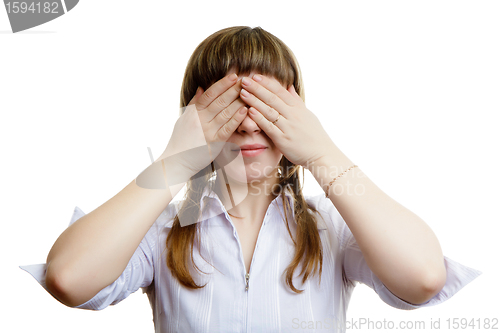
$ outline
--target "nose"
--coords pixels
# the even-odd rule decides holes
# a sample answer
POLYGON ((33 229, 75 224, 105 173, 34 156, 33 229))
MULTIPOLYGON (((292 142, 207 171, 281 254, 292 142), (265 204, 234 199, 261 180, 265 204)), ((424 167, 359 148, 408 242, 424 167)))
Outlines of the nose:
POLYGON ((254 133, 259 133, 261 130, 257 123, 251 119, 249 115, 247 115, 243 121, 242 121, 237 130, 240 134, 244 134, 245 133, 249 134, 254 133))

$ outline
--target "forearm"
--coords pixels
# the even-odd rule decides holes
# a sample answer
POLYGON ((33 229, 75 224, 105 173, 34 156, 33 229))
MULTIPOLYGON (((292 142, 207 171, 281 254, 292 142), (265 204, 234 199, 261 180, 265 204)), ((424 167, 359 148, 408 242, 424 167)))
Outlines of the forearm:
MULTIPOLYGON (((358 244, 369 267, 391 292, 397 296, 411 303, 417 304, 425 302, 441 289, 446 280, 446 273, 442 251, 436 236, 426 223, 416 215, 391 198, 373 183, 357 166, 336 180, 328 190, 329 197, 347 224, 358 244)), ((331 154, 309 168, 320 185, 326 190, 328 183, 339 174, 354 164, 335 146, 335 145, 331 146, 331 154)))
POLYGON ((154 222, 183 185, 165 189, 149 189, 138 186, 135 179, 113 197, 96 209, 75 222, 62 233, 54 244, 47 257, 47 269, 46 280, 49 291, 64 303, 70 306, 76 306, 87 301, 103 288, 112 283, 121 275, 138 246, 154 222))

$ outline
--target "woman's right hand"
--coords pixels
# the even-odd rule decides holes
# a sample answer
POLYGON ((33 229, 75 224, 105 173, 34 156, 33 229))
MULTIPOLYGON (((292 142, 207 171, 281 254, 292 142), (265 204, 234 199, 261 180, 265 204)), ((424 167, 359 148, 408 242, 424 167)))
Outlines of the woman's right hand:
POLYGON ((174 156, 175 163, 186 171, 183 181, 186 181, 212 162, 219 154, 229 138, 240 125, 245 118, 248 110, 240 97, 241 83, 236 74, 231 74, 216 82, 204 92, 202 88, 198 88, 197 92, 176 122, 169 142, 164 152, 157 160, 167 159, 174 156))

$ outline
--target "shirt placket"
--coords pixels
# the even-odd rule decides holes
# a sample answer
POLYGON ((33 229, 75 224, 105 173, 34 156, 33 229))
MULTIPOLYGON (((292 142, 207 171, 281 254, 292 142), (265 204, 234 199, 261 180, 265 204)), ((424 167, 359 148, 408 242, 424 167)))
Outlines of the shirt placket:
POLYGON ((240 261, 242 269, 244 281, 244 285, 242 289, 245 294, 244 297, 245 302, 244 307, 245 318, 243 327, 245 328, 244 332, 248 333, 251 332, 251 298, 250 292, 253 296, 253 290, 251 287, 251 282, 252 270, 254 266, 260 240, 262 237, 261 235, 264 231, 268 217, 270 213, 271 204, 268 208, 264 218, 264 220, 258 234, 255 248, 253 253, 251 262, 249 272, 246 271, 241 243, 238 236, 237 231, 229 215, 225 212, 226 217, 230 223, 233 229, 233 235, 237 242, 239 250, 240 256, 240 261))

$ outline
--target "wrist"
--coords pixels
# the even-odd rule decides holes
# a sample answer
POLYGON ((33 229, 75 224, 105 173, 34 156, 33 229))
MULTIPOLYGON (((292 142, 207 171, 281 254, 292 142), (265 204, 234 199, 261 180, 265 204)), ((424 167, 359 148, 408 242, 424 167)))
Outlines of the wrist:
POLYGON ((306 169, 310 171, 313 176, 324 191, 326 191, 330 182, 355 164, 344 154, 334 145, 328 148, 328 153, 319 158, 306 166, 306 169))
POLYGON ((147 189, 170 189, 184 186, 187 181, 197 173, 197 172, 188 167, 187 168, 179 153, 174 155, 166 156, 161 156, 139 174, 135 181, 138 186, 147 189))

